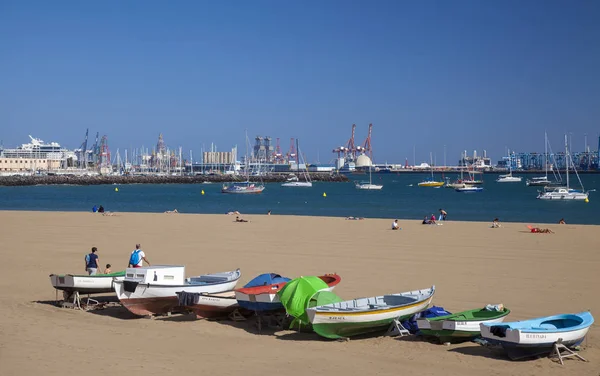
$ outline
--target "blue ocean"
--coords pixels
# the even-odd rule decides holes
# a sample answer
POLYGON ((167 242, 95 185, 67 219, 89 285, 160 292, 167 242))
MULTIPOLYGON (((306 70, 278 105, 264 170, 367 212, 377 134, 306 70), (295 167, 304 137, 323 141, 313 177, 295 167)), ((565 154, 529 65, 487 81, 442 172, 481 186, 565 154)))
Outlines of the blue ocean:
MULTIPOLYGON (((298 188, 282 187, 278 184, 267 184, 263 193, 256 195, 237 195, 221 194, 221 184, 200 184, 61 186, 0 187, 0 210, 79 211, 90 211, 94 205, 103 205, 107 211, 122 212, 162 212, 175 209, 182 213, 224 213, 237 210, 244 214, 265 214, 270 210, 275 214, 346 217, 421 219, 425 216, 437 215, 440 207, 447 211, 449 220, 473 221, 492 221, 496 216, 502 221, 537 223, 556 223, 562 218, 573 224, 600 224, 600 192, 591 192, 589 202, 545 201, 536 199, 538 187, 526 187, 524 178, 522 183, 495 183, 496 175, 490 174, 483 175, 483 192, 473 193, 460 193, 448 188, 435 188, 417 187, 418 183, 426 178, 428 174, 373 174, 373 182, 384 186, 381 191, 369 191, 357 190, 352 183, 314 183, 312 188, 298 188)), ((585 189, 590 190, 600 186, 600 175, 590 174, 580 176, 585 189)), ((572 175, 572 188, 579 188, 576 176, 572 175)), ((350 178, 363 180, 369 176, 359 175, 350 178)))

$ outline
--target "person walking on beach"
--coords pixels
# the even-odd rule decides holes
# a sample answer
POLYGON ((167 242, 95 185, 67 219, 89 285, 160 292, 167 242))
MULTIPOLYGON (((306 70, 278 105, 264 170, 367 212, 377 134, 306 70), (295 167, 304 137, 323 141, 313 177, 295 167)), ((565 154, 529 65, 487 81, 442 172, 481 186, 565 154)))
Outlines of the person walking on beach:
POLYGON ((99 262, 99 257, 96 255, 97 249, 96 247, 92 247, 91 252, 90 254, 86 255, 85 260, 85 269, 88 273, 88 275, 96 275, 97 273, 99 262))
POLYGON ((143 261, 145 261, 149 267, 150 263, 147 259, 144 252, 140 249, 140 244, 136 244, 135 249, 131 254, 128 267, 138 268, 143 266, 143 261))
POLYGON ((439 219, 437 220, 441 221, 445 221, 447 216, 447 212, 444 210, 440 208, 439 210, 440 214, 439 219))

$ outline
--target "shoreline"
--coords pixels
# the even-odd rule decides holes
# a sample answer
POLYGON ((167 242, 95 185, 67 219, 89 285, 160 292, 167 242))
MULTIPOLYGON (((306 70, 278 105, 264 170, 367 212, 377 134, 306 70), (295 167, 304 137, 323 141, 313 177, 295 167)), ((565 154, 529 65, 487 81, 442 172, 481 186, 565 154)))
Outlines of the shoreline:
MULTIPOLYGON (((95 214, 99 217, 106 217, 126 215, 162 215, 167 214, 171 216, 176 215, 196 216, 201 217, 205 216, 228 217, 235 217, 235 214, 221 213, 189 213, 178 211, 177 213, 155 212, 136 212, 106 211, 114 215, 102 215, 101 213, 94 213, 90 211, 81 211, 75 210, 71 211, 63 210, 8 210, 0 209, 0 214, 5 213, 26 213, 39 214, 43 213, 74 214, 85 213, 94 215, 95 214)), ((351 222, 355 221, 359 222, 363 220, 346 220, 347 217, 339 216, 288 214, 259 214, 239 212, 239 215, 244 218, 282 217, 289 218, 316 219, 339 220, 345 220, 351 222)), ((543 225, 558 226, 566 228, 575 226, 580 227, 589 227, 600 226, 600 224, 588 224, 568 223, 564 224, 545 222, 528 222, 500 221, 500 225, 523 225, 523 226, 536 224, 543 225)), ((423 219, 415 218, 391 217, 387 218, 381 217, 361 217, 365 220, 378 221, 385 221, 387 227, 391 227, 391 221, 398 219, 402 228, 402 223, 419 224, 422 226, 429 226, 418 223, 423 219)), ((489 221, 451 220, 442 221, 442 224, 446 223, 450 224, 454 223, 477 224, 481 224, 490 228, 493 218, 489 221)))

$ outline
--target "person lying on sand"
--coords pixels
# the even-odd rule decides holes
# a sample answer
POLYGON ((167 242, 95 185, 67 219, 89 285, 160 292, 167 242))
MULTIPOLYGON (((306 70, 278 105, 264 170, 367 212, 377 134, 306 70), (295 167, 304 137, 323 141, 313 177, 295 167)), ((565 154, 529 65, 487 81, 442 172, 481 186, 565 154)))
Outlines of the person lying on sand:
POLYGON ((225 214, 230 215, 235 215, 239 216, 240 214, 240 212, 238 211, 231 211, 225 214))
POLYGON ((541 229, 543 228, 528 226, 528 229, 529 227, 531 233, 554 233, 553 231, 547 228, 541 229))
POLYGON ((177 209, 173 209, 175 210, 169 211, 170 210, 163 212, 168 214, 175 213, 179 213, 177 209))
POLYGON ((235 222, 248 222, 247 220, 239 218, 239 216, 236 216, 236 218, 235 222))
POLYGON ((103 212, 102 215, 105 216, 115 216, 115 213, 114 212, 106 211, 108 212, 103 212))
POLYGON ((350 216, 348 217, 344 218, 347 220, 364 220, 364 217, 356 217, 350 216))

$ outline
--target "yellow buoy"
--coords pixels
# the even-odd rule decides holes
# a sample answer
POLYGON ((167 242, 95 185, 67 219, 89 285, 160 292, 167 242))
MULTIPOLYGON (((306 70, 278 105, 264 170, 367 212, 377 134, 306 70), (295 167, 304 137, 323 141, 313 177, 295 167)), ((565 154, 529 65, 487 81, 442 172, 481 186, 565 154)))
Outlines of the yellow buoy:
POLYGON ((327 195, 324 191, 323 196, 323 197, 327 197, 327 195))
POLYGON ((118 187, 115 187, 115 192, 118 192, 119 191, 118 187))
POLYGON ((203 189, 201 192, 201 195, 204 195, 205 193, 203 189))
POLYGON ((584 202, 589 203, 589 199, 587 197, 584 201, 584 202))

